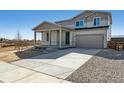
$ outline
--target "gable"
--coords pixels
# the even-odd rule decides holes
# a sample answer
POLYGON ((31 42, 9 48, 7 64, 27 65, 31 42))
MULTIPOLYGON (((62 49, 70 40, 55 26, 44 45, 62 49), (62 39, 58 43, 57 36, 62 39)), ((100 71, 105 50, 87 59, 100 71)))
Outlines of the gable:
POLYGON ((112 23, 111 13, 106 12, 92 11, 86 11, 76 16, 71 19, 63 21, 56 22, 57 24, 67 27, 71 28, 75 28, 75 22, 78 21, 83 20, 87 23, 89 23, 86 25, 90 26, 94 26, 92 24, 94 17, 100 17, 102 22, 103 21, 105 21, 101 24, 106 25, 108 25, 108 21, 109 21, 111 25, 112 23))
POLYGON ((61 27, 59 25, 52 23, 48 22, 44 22, 42 23, 32 29, 35 30, 44 30, 55 29, 59 29, 61 27))
POLYGON ((82 13, 73 18, 72 21, 80 20, 83 19, 88 16, 94 13, 96 11, 86 11, 82 13))
POLYGON ((85 16, 86 16, 94 12, 95 11, 85 11, 76 16, 68 20, 65 20, 56 22, 57 24, 64 25, 73 24, 76 20, 80 20, 85 18, 85 16))

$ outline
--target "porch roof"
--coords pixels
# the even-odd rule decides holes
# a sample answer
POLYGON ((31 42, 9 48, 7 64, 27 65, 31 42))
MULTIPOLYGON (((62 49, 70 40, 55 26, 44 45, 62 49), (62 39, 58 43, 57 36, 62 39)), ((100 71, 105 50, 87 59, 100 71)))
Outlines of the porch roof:
POLYGON ((67 30, 71 31, 74 30, 66 27, 64 27, 62 26, 57 24, 45 21, 43 22, 32 29, 32 30, 36 32, 40 32, 52 30, 59 30, 61 28, 63 30, 67 30))

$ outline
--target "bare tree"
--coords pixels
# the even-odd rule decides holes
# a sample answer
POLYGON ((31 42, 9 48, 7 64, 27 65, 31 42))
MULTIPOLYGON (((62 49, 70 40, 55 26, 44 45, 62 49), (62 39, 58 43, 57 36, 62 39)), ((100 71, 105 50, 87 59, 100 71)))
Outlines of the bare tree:
POLYGON ((22 37, 20 31, 18 29, 16 36, 15 41, 16 39, 15 44, 15 48, 18 48, 16 49, 21 50, 21 45, 22 47, 21 43, 22 37))
POLYGON ((18 30, 16 35, 16 39, 17 41, 21 41, 22 37, 20 31, 18 30))

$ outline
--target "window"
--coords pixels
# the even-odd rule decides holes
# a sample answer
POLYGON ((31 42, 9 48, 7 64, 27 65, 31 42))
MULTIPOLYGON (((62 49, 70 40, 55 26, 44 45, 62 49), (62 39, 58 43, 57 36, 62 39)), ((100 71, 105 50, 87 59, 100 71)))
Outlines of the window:
POLYGON ((100 24, 100 17, 96 17, 95 19, 94 17, 94 23, 93 21, 94 26, 99 26, 100 24))
POLYGON ((46 41, 49 41, 49 34, 47 32, 46 37, 46 41))
POLYGON ((77 21, 76 24, 76 28, 79 28, 84 26, 84 20, 80 20, 82 21, 77 21))
POLYGON ((84 26, 84 21, 80 21, 80 26, 84 26))
POLYGON ((78 27, 80 25, 78 20, 76 23, 76 27, 78 27))

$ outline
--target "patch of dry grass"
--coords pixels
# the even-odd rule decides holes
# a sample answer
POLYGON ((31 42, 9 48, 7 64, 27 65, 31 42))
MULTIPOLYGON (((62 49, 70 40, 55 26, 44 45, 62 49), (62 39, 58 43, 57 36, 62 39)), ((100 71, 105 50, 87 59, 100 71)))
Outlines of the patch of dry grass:
POLYGON ((27 50, 17 52, 13 51, 1 52, 0 53, 0 59, 1 61, 10 62, 16 61, 22 59, 28 58, 36 56, 43 54, 43 52, 38 50, 29 49, 27 50))
POLYGON ((2 61, 9 62, 15 61, 20 59, 22 58, 20 58, 12 51, 3 53, 2 54, 0 57, 1 62, 2 61))
MULTIPOLYGON (((1 48, 0 46, 0 52, 5 52, 10 51, 17 50, 19 49, 15 49, 15 46, 10 46, 8 47, 3 47, 1 48)), ((28 46, 26 47, 20 47, 23 49, 31 48, 33 46, 28 46)))
POLYGON ((0 52, 5 52, 14 50, 14 46, 12 46, 8 47, 0 48, 0 52))
POLYGON ((33 57, 36 56, 43 54, 43 52, 39 50, 28 49, 28 50, 16 52, 15 53, 18 57, 22 59, 27 58, 33 57))

